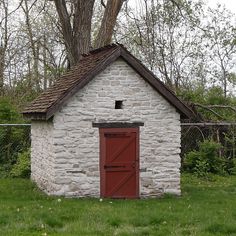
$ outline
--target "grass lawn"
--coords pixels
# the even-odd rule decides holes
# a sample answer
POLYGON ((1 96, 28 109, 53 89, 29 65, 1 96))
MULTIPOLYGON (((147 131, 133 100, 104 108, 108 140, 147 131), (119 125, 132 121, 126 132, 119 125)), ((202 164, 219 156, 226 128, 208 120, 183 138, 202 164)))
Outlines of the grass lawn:
POLYGON ((61 201, 56 198, 46 196, 38 190, 29 180, 13 179, 0 179, 0 236, 6 236, 61 235, 65 236, 70 235, 82 236, 89 235, 105 235, 109 236, 118 235, 122 236, 139 235, 161 235, 165 236, 174 235, 236 235, 236 176, 226 177, 215 177, 215 181, 211 182, 198 179, 190 175, 184 175, 182 179, 182 197, 167 196, 161 199, 141 200, 105 200, 101 202, 97 199, 67 199, 61 198, 61 201))

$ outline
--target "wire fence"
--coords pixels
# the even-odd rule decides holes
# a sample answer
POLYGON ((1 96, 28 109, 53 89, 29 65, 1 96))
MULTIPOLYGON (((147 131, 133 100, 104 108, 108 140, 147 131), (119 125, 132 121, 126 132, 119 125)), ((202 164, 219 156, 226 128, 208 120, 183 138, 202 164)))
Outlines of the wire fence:
POLYGON ((222 156, 229 158, 235 158, 236 148, 236 124, 232 123, 202 123, 190 124, 184 123, 186 124, 182 124, 181 131, 181 157, 183 158, 185 154, 191 151, 199 148, 199 143, 205 141, 203 140, 209 139, 221 144, 222 147, 219 154, 222 156))
POLYGON ((3 171, 1 172, 7 173, 16 162, 18 158, 19 154, 23 153, 29 149, 31 144, 30 139, 30 128, 31 128, 29 124, 0 124, 0 172, 3 171))
MULTIPOLYGON (((222 150, 220 154, 226 156, 230 158, 234 158, 236 151, 236 124, 223 123, 222 125, 216 124, 207 124, 201 123, 195 124, 191 124, 184 123, 181 127, 181 133, 182 131, 181 140, 181 157, 183 158, 185 154, 193 150, 198 149, 199 143, 207 139, 211 139, 217 142, 222 144, 222 150)), ((0 172, 2 168, 9 169, 16 162, 19 155, 30 148, 31 142, 30 138, 30 134, 31 124, 0 124, 0 172)))

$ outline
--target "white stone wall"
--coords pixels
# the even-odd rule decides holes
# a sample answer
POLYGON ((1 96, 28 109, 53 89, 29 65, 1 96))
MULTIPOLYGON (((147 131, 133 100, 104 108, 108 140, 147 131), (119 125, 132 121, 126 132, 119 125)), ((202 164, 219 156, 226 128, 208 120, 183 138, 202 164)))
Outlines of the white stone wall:
POLYGON ((140 197, 157 196, 166 192, 171 193, 180 194, 180 174, 179 170, 180 166, 180 116, 172 106, 146 82, 126 63, 123 60, 119 59, 107 68, 95 78, 64 105, 62 109, 55 114, 53 121, 53 147, 55 159, 53 174, 55 178, 47 190, 52 194, 71 196, 90 196, 99 197, 100 193, 99 158, 99 129, 92 127, 92 122, 144 122, 144 126, 140 128, 140 197), (123 109, 115 109, 115 100, 123 100, 123 109))
POLYGON ((50 192, 54 191, 52 182, 55 178, 54 172, 54 166, 55 158, 53 142, 53 126, 52 122, 39 122, 33 121, 31 128, 31 179, 36 182, 39 187, 46 192, 50 193, 50 192))

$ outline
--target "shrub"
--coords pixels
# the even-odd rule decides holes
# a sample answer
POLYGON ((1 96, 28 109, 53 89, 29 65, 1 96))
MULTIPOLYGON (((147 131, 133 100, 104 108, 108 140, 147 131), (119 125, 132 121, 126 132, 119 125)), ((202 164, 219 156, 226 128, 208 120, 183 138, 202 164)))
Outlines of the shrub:
POLYGON ((6 178, 10 177, 10 171, 12 167, 12 165, 8 164, 2 164, 0 167, 0 178, 6 178))
POLYGON ((14 177, 28 178, 30 175, 30 150, 28 150, 24 152, 18 154, 18 158, 16 163, 14 164, 12 169, 10 173, 11 176, 14 177))
MULTIPOLYGON (((0 129, 0 178, 9 177, 11 170, 13 166, 17 161, 18 157, 18 153, 21 153, 29 147, 30 147, 30 129, 29 127, 1 126, 0 129)), ((11 123, 24 123, 22 117, 10 100, 10 98, 0 98, 0 123, 4 124, 11 123)))
POLYGON ((195 168, 194 166, 193 170, 195 174, 196 172, 197 176, 202 177, 206 177, 208 175, 209 171, 209 165, 207 161, 205 160, 197 160, 196 163, 195 168))
POLYGON ((234 175, 236 175, 236 158, 231 158, 233 159, 229 159, 228 170, 229 174, 234 175))
POLYGON ((199 144, 199 150, 196 150, 192 151, 185 155, 183 165, 184 170, 194 173, 201 177, 203 177, 210 173, 218 174, 223 175, 227 173, 227 161, 225 158, 219 157, 218 153, 219 153, 220 148, 223 148, 220 144, 215 142, 211 140, 206 140, 199 144))

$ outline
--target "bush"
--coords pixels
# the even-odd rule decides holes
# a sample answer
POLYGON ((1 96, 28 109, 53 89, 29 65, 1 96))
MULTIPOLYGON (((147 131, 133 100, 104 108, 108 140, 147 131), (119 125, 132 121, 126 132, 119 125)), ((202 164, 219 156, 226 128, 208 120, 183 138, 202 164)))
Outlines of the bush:
POLYGON ((18 154, 18 158, 16 164, 14 164, 12 169, 10 173, 11 178, 12 177, 16 177, 27 178, 30 176, 30 150, 28 150, 26 151, 18 154))
POLYGON ((199 148, 198 152, 197 150, 192 151, 185 155, 183 165, 184 170, 194 173, 201 177, 203 177, 209 174, 210 173, 216 174, 223 175, 227 173, 227 161, 225 158, 221 157, 218 156, 219 151, 222 147, 220 144, 215 142, 211 140, 206 140, 199 144, 199 148))
MULTIPOLYGON (((18 157, 18 153, 22 153, 30 147, 30 127, 20 126, 14 127, 16 126, 1 126, 0 129, 0 178, 10 177, 10 172, 13 166, 17 161, 18 157)), ((11 123, 23 123, 25 122, 15 106, 12 104, 11 99, 6 97, 2 99, 0 96, 0 123, 4 124, 11 123)))
POLYGON ((228 167, 229 165, 228 170, 229 174, 234 175, 236 175, 236 158, 231 158, 233 159, 229 159, 229 164, 228 167))
POLYGON ((8 164, 2 164, 0 167, 0 179, 3 178, 9 178, 10 176, 10 171, 12 167, 12 165, 8 164))

